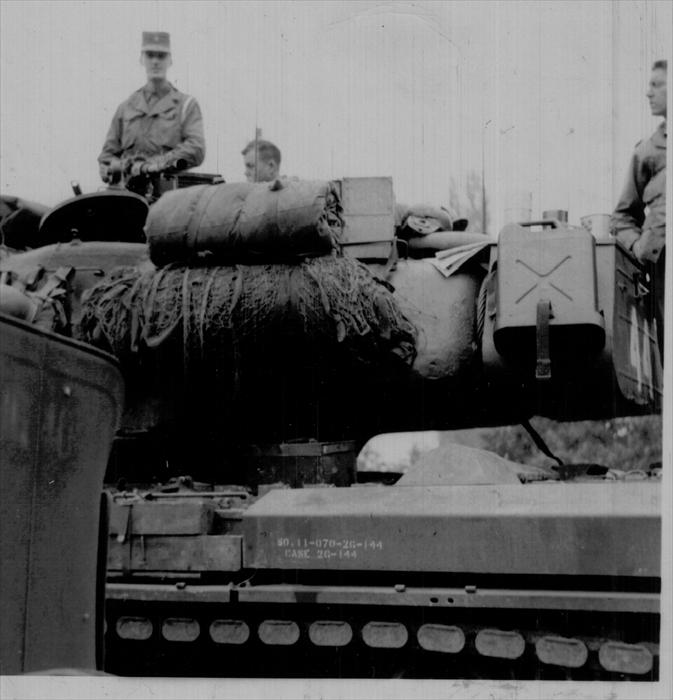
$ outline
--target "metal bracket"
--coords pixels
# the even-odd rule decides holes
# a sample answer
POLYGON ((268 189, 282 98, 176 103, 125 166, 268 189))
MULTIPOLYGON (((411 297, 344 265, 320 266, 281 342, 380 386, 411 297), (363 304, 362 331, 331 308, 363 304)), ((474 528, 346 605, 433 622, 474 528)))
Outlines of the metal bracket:
POLYGON ((35 291, 41 281, 45 275, 46 271, 42 265, 38 265, 35 269, 31 270, 27 276, 23 279, 25 291, 35 291))
POLYGON ((132 565, 132 551, 133 543, 132 541, 133 503, 123 505, 128 508, 128 511, 125 528, 124 532, 119 532, 117 535, 117 540, 121 545, 128 541, 127 555, 123 560, 122 569, 125 574, 131 573, 132 565))

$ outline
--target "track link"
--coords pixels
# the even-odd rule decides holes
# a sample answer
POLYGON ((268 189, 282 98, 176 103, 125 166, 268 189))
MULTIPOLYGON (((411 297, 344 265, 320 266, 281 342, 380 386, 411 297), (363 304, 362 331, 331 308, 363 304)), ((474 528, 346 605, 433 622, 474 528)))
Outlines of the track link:
POLYGON ((656 681, 659 673, 657 615, 613 614, 571 614, 566 612, 518 610, 441 611, 422 609, 403 610, 382 606, 320 606, 308 604, 166 604, 116 600, 108 601, 106 627, 106 671, 119 675, 241 677, 440 678, 548 680, 623 680, 656 681))

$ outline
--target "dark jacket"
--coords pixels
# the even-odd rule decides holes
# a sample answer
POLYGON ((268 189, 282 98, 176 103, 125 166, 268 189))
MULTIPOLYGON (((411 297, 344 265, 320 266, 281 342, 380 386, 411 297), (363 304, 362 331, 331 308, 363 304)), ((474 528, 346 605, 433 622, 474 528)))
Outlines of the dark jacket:
POLYGON ((102 176, 111 160, 138 156, 146 158, 164 167, 180 159, 186 161, 188 167, 198 166, 203 162, 205 154, 205 143, 201 110, 196 100, 170 85, 170 91, 150 107, 147 102, 143 88, 136 91, 118 107, 113 118, 101 153, 98 158, 102 176))

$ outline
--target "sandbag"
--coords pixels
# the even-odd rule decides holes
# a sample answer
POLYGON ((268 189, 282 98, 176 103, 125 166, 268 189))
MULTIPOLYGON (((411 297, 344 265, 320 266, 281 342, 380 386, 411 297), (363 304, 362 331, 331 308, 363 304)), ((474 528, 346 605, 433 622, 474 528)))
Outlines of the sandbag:
MULTIPOLYGON (((416 342, 416 354, 412 368, 415 374, 424 379, 439 380, 464 376, 478 355, 479 342, 476 333, 476 302, 484 272, 479 266, 464 267, 460 273, 446 278, 433 266, 430 260, 399 260, 388 276, 388 280, 395 290, 394 297, 402 313, 418 331, 416 342)), ((385 267, 370 266, 374 273, 384 275, 385 267)))
POLYGON ((209 262, 225 264, 238 263, 281 262, 328 254, 338 246, 341 230, 341 209, 337 191, 333 183, 322 181, 278 180, 271 183, 230 183, 194 186, 166 193, 150 208, 146 228, 151 261, 160 267, 172 262, 188 263, 200 258, 207 258, 209 262))

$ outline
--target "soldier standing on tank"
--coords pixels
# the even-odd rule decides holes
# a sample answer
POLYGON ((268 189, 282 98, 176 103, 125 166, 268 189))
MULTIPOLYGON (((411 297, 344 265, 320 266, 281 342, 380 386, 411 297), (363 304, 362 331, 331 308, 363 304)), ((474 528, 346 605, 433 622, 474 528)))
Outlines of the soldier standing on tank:
POLYGON ((115 182, 123 173, 135 177, 160 172, 168 168, 185 169, 200 165, 204 161, 205 149, 202 115, 199 105, 194 98, 177 90, 166 78, 167 70, 172 64, 169 33, 164 32, 142 32, 141 61, 147 73, 147 84, 135 92, 116 109, 101 153, 98 158, 101 178, 106 182, 115 182))
POLYGON ((636 145, 629 167, 625 185, 612 217, 611 227, 618 240, 629 249, 638 260, 646 265, 652 284, 651 296, 657 327, 659 349, 663 363, 665 263, 666 212, 665 214, 667 115, 667 60, 658 60, 653 64, 651 77, 646 95, 649 101, 652 115, 664 117, 654 134, 636 145))

